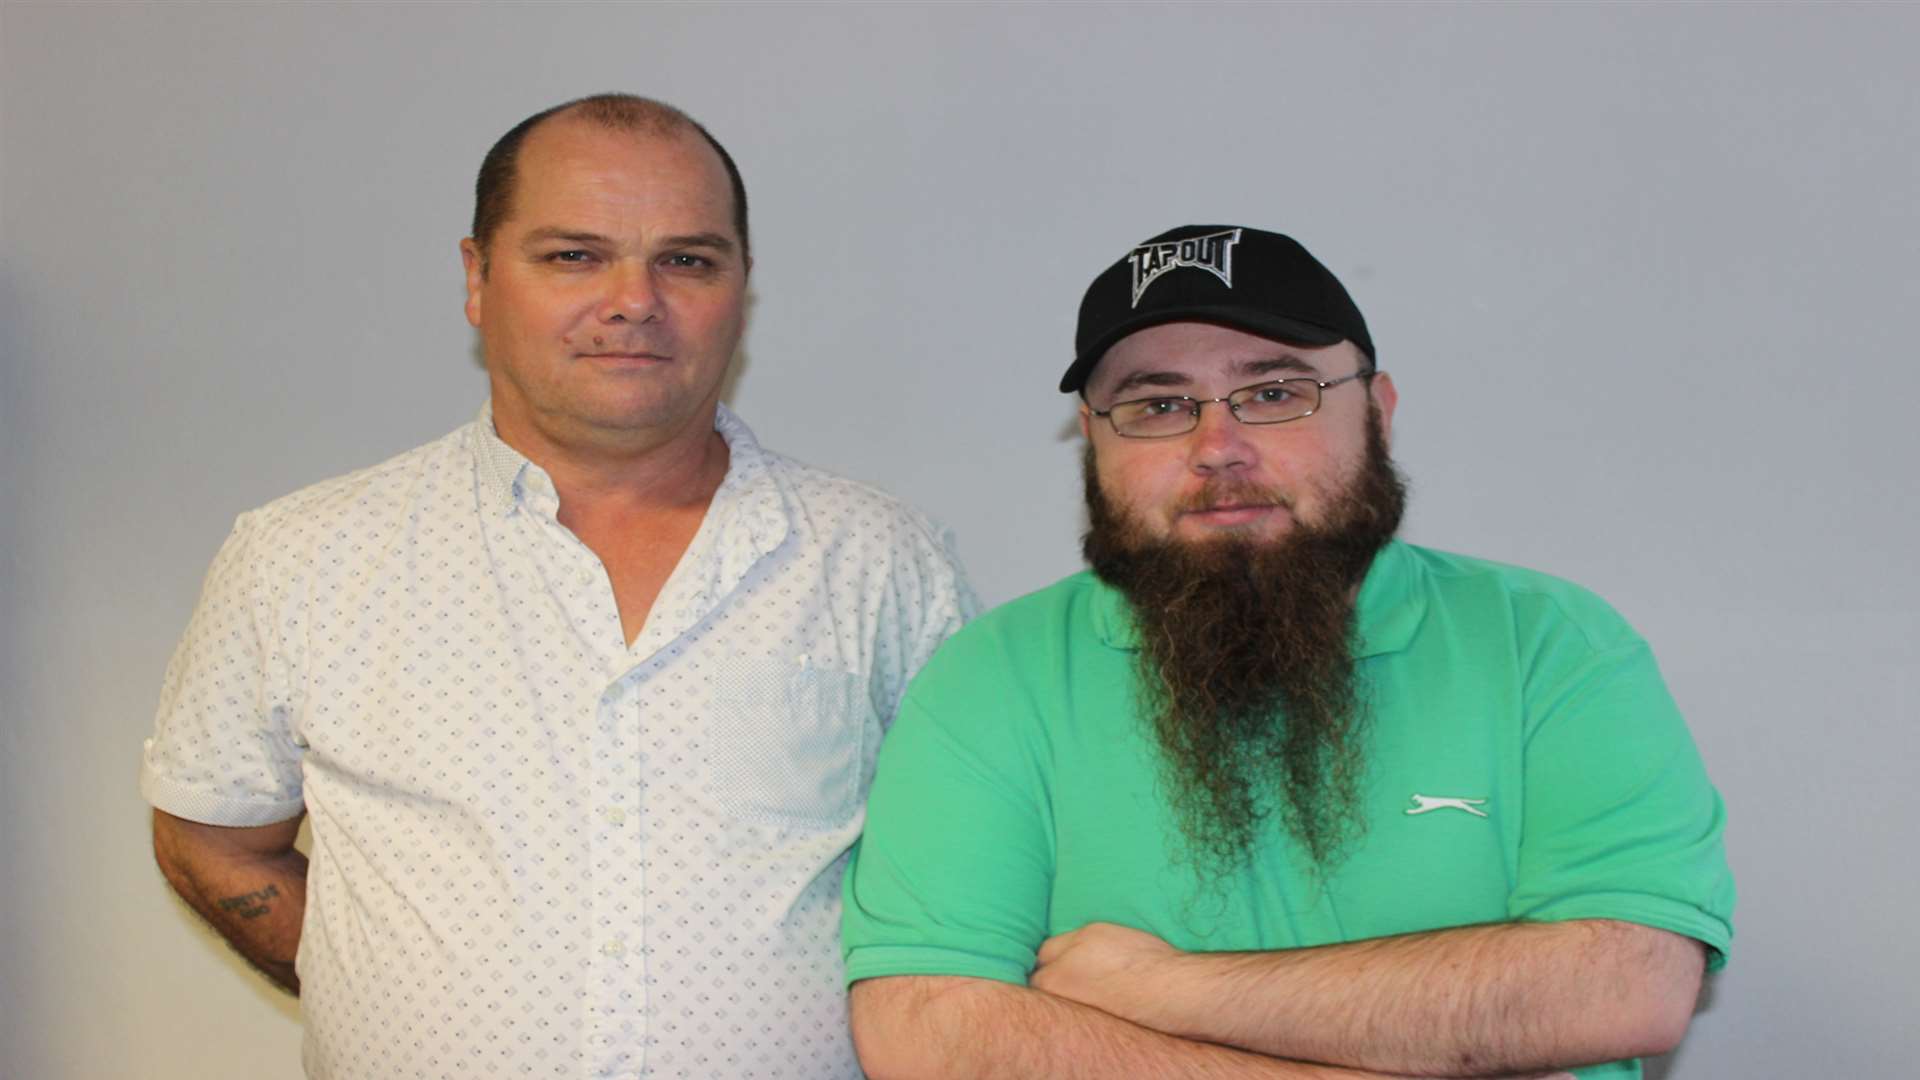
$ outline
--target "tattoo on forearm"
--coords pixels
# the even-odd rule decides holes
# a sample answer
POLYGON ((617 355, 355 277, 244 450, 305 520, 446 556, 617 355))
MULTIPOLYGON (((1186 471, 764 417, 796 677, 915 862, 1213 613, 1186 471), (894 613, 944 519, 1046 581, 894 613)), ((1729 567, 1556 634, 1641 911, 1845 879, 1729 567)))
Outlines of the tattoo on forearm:
POLYGON ((238 914, 241 918, 252 919, 268 913, 270 909, 267 901, 281 896, 276 885, 270 884, 263 888, 249 893, 219 899, 215 902, 221 910, 238 914))

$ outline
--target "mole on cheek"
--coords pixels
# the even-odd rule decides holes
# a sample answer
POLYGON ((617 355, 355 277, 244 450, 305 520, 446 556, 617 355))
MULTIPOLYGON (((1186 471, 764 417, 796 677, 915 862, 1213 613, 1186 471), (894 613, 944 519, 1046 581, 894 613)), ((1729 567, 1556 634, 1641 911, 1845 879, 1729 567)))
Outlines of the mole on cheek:
POLYGON ((570 335, 563 335, 562 340, 563 344, 569 345, 573 344, 573 340, 570 335))

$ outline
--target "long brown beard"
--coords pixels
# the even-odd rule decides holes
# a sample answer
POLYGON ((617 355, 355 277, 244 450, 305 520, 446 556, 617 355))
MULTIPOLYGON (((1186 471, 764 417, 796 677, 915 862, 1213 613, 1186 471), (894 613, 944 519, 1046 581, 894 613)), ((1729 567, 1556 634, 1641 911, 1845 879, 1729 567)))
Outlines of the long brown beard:
MULTIPOLYGON (((1084 463, 1089 523, 1082 550, 1094 573, 1127 597, 1141 639, 1137 671, 1142 699, 1162 754, 1162 770, 1171 806, 1198 868, 1215 879, 1243 864, 1256 846, 1261 824, 1274 812, 1321 870, 1332 868, 1363 829, 1357 806, 1364 764, 1362 745, 1369 712, 1356 678, 1354 595, 1373 559, 1398 529, 1405 503, 1405 482, 1391 462, 1376 407, 1369 412, 1365 459, 1357 475, 1327 504, 1325 520, 1312 525, 1299 521, 1279 540, 1227 539, 1198 543, 1155 538, 1100 489, 1090 445, 1084 463)), ((1205 498, 1233 492, 1253 501, 1275 501, 1275 494, 1223 484, 1205 498)))

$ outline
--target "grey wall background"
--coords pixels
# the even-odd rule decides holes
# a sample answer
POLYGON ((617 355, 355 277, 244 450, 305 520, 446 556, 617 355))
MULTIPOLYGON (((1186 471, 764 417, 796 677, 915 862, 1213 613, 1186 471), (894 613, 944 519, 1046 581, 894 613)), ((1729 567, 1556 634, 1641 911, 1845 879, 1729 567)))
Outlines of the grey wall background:
POLYGON ((471 6, 7 4, 0 8, 0 457, 0 1075, 11 1078, 294 1076, 297 1013, 246 976, 168 895, 151 864, 135 770, 163 667, 233 515, 293 488, 423 442, 471 416, 485 391, 461 305, 458 255, 473 171, 489 142, 520 116, 582 92, 627 88, 683 104, 728 143, 748 176, 756 225, 756 306, 734 402, 769 444, 899 492, 953 525, 986 598, 1002 601, 1074 569, 1078 516, 1070 402, 1053 393, 1080 288, 1136 239, 1183 220, 1261 223, 1296 234, 1328 261, 1359 297, 1402 392, 1397 453, 1416 483, 1410 538, 1569 575, 1606 595, 1650 636, 1732 810, 1729 844, 1742 889, 1735 957, 1669 1072, 1676 1078, 1911 1075, 1920 950, 1908 911, 1916 893, 1920 579, 1913 556, 1920 277, 1918 6, 471 6))

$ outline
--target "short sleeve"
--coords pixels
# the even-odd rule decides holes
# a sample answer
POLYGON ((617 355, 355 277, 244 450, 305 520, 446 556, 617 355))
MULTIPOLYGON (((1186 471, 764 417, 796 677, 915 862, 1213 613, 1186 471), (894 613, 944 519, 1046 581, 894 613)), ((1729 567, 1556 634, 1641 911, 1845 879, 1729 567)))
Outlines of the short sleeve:
POLYGON ((1052 830, 1031 718, 1013 715, 981 674, 1009 670, 991 656, 990 639, 972 633, 976 625, 949 642, 911 687, 881 752, 863 836, 849 865, 844 893, 843 937, 848 981, 896 975, 960 975, 1024 984, 1045 931, 1053 869, 1052 830))
POLYGON ((1633 922, 1696 938, 1709 947, 1709 971, 1724 966, 1732 935, 1733 883, 1722 846, 1726 812, 1646 644, 1619 621, 1620 634, 1599 641, 1568 628, 1541 641, 1528 675, 1524 770, 1525 823, 1510 913, 1513 918, 1550 921, 1600 917, 1633 922))
POLYGON ((956 539, 951 529, 935 525, 936 546, 931 556, 932 572, 923 579, 921 608, 926 614, 919 629, 911 656, 909 676, 923 667, 939 647, 965 624, 979 614, 980 606, 957 553, 956 539))
POLYGON ((952 531, 914 514, 889 584, 888 605, 893 617, 884 633, 892 639, 880 650, 884 661, 876 669, 875 703, 884 726, 891 726, 909 682, 945 641, 979 613, 979 604, 957 555, 952 531))
POLYGON ((166 670, 153 736, 145 742, 140 783, 143 796, 156 808, 188 820, 223 826, 256 826, 285 820, 301 813, 300 748, 288 728, 293 709, 290 672, 297 660, 288 646, 299 638, 284 585, 276 585, 265 555, 275 548, 263 535, 260 515, 242 515, 214 560, 191 620, 166 670))

